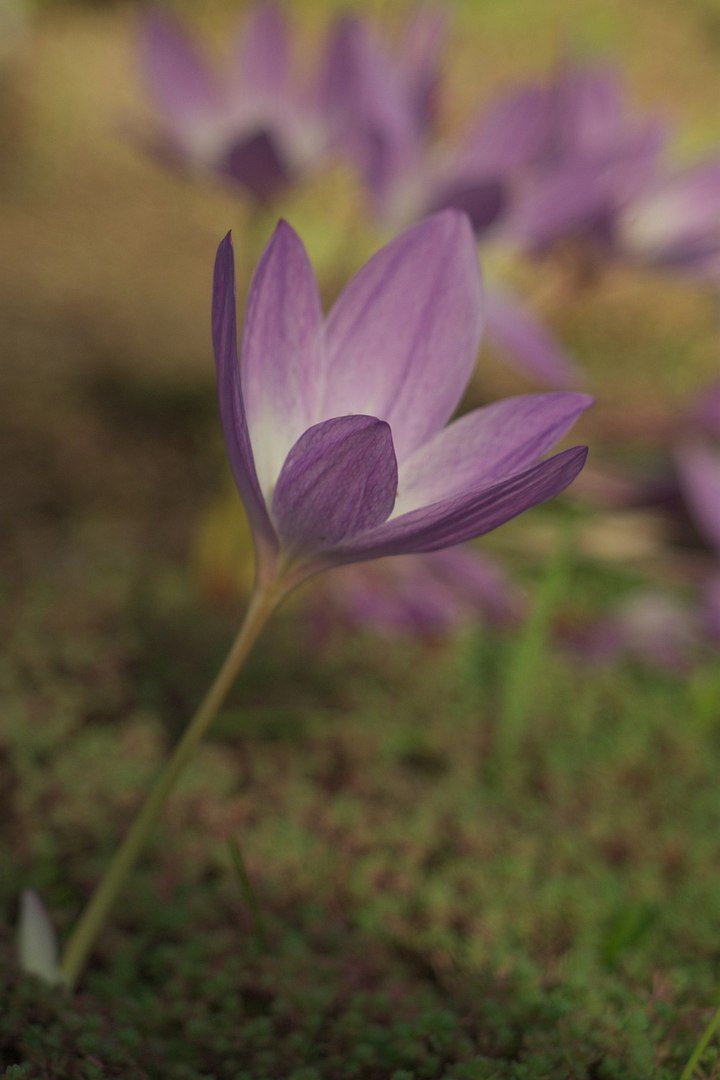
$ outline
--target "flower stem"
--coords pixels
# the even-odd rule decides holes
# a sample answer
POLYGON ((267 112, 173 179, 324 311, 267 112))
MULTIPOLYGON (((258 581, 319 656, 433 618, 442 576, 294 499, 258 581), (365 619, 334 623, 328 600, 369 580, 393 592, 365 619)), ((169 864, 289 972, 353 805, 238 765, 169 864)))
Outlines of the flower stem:
POLYGON ((239 632, 220 670, 169 759, 157 777, 129 831, 106 870, 66 945, 60 965, 66 986, 71 989, 75 986, 97 937, 119 893, 158 820, 166 800, 216 715, 267 620, 288 590, 278 581, 256 588, 239 632))
POLYGON ((681 1075, 680 1080, 691 1080, 694 1075, 701 1058, 712 1039, 720 1024, 720 1004, 716 1009, 711 1019, 697 1043, 681 1075))

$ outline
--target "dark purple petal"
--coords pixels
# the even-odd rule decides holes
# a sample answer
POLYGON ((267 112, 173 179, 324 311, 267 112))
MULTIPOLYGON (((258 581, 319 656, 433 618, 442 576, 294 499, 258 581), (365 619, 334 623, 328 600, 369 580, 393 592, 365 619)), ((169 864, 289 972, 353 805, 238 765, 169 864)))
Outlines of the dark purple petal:
POLYGON ((526 510, 555 496, 567 487, 582 469, 587 455, 587 447, 574 447, 536 465, 532 468, 481 491, 468 492, 398 517, 370 531, 350 544, 337 547, 333 554, 335 563, 359 561, 385 556, 437 550, 459 544, 493 530, 526 510))
POLYGON ((268 499, 289 451, 304 432, 321 418, 322 356, 322 315, 316 280, 301 240, 286 222, 280 221, 256 269, 249 291, 242 344, 242 389, 249 431, 260 487, 268 499))
POLYGON ((218 81, 191 39, 167 12, 158 10, 151 13, 144 21, 140 47, 140 60, 145 80, 153 105, 165 114, 175 128, 182 129, 187 125, 193 125, 223 106, 223 95, 218 81))
POLYGON ((502 400, 472 411, 449 425, 402 463, 395 517, 471 491, 483 490, 503 479, 512 477, 534 464, 565 435, 578 418, 594 401, 586 394, 558 392, 526 395, 502 400))
POLYGON ((351 415, 336 418, 314 425, 301 436, 291 450, 281 470, 272 500, 272 514, 285 550, 296 556, 312 557, 383 523, 392 511, 397 491, 397 466, 390 427, 372 416, 351 415))
POLYGON ((687 446, 677 453, 676 460, 680 484, 693 520, 703 537, 716 551, 720 552, 720 452, 700 446, 687 446))
POLYGON ((481 233, 493 226, 502 216, 507 208, 510 196, 509 188, 505 179, 497 176, 479 177, 475 179, 467 179, 460 177, 454 179, 448 176, 438 183, 429 200, 426 212, 431 213, 443 209, 454 209, 468 215, 475 233, 481 233))
POLYGON ((403 233, 370 259, 349 283, 332 310, 327 321, 328 372, 324 416, 362 412, 382 418, 390 424, 399 461, 441 428, 455 409, 473 370, 482 328, 482 289, 474 238, 467 217, 454 211, 443 211, 403 233))
POLYGON ((491 290, 486 295, 487 342, 499 350, 503 356, 517 368, 543 383, 562 389, 580 386, 585 380, 561 347, 527 309, 508 293, 491 290))
POLYGON ((219 247, 215 264, 212 311, 212 332, 217 370, 218 393, 222 426, 232 470, 252 527, 255 540, 276 548, 277 541, 258 482, 246 419, 237 349, 236 307, 234 261, 231 237, 229 233, 219 247))
POLYGON ((294 176, 288 164, 284 159, 277 139, 271 131, 258 130, 240 138, 231 144, 219 165, 219 170, 244 187, 260 202, 270 201, 284 188, 292 182, 294 176))

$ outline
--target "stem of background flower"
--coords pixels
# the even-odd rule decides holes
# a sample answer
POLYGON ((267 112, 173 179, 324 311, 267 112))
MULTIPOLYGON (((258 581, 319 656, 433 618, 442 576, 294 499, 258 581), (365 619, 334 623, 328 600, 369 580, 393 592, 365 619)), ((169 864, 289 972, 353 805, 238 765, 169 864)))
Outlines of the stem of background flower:
POLYGON ((705 1030, 696 1045, 681 1075, 680 1080, 692 1080, 700 1060, 718 1028, 720 1025, 720 1004, 713 1015, 705 1030))
POLYGON ((267 620, 288 591, 286 583, 276 580, 256 588, 237 637, 220 670, 169 759, 156 780, 124 840, 111 861, 68 941, 61 960, 60 967, 66 986, 71 989, 75 986, 97 937, 128 876, 159 818, 166 800, 216 715, 267 620))

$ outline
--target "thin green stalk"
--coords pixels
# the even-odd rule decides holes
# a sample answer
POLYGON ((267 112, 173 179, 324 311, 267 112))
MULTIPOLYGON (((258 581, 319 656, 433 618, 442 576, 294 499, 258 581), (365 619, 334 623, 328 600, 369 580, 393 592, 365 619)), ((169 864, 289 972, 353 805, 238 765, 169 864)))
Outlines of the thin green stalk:
POLYGON ((250 911, 256 948, 259 953, 267 951, 269 939, 263 913, 247 869, 239 844, 235 838, 230 838, 229 843, 229 850, 233 866, 238 878, 242 892, 250 911))
POLYGON ((276 582, 256 589, 237 637, 220 670, 169 759, 159 774, 131 828, 112 859, 67 943, 59 966, 66 984, 70 989, 75 986, 97 937, 128 876, 159 818, 166 800, 216 715, 267 620, 288 589, 276 582))
POLYGON ((719 1004, 701 1037, 698 1041, 681 1075, 680 1080, 691 1080, 700 1061, 702 1056, 716 1032, 720 1026, 720 1004, 719 1004))
POLYGON ((557 548, 535 593, 534 601, 524 626, 515 641, 504 673, 498 712, 496 735, 489 770, 492 779, 499 784, 505 784, 512 778, 517 767, 519 748, 533 704, 537 699, 553 618, 567 588, 570 566, 572 535, 570 530, 558 540, 557 548))

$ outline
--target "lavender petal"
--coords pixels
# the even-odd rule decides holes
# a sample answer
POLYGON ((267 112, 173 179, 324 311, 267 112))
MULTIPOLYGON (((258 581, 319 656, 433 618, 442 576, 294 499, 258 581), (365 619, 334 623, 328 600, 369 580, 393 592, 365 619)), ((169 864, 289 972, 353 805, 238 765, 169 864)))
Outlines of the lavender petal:
POLYGON ((385 521, 392 510, 397 492, 397 465, 390 428, 386 423, 371 416, 352 415, 339 417, 314 425, 301 436, 290 451, 280 473, 272 500, 272 515, 285 550, 295 556, 311 558, 385 521))

